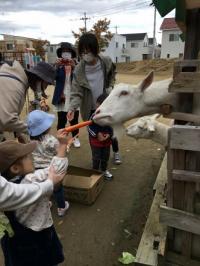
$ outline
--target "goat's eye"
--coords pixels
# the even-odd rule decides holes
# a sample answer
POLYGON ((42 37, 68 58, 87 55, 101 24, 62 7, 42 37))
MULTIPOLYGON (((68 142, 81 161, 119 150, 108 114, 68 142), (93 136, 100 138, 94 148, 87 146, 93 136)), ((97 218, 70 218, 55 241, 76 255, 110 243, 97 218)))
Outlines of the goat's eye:
POLYGON ((120 96, 119 94, 119 98, 121 96, 125 96, 129 94, 129 92, 125 91, 121 91, 120 96))

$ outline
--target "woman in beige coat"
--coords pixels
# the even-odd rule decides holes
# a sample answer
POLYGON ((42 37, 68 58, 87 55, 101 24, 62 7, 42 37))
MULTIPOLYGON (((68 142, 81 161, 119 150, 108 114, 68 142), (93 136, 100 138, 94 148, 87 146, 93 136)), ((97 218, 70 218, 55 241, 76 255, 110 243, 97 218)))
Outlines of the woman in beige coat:
MULTIPOLYGON (((16 132, 19 136, 23 133, 27 133, 27 126, 19 117, 24 105, 27 91, 30 85, 32 90, 36 91, 38 90, 43 93, 48 84, 53 84, 55 75, 55 71, 53 67, 45 62, 41 62, 32 69, 25 71, 18 61, 14 61, 13 65, 3 64, 0 69, 0 132, 8 131, 12 132, 16 132)), ((37 200, 42 196, 52 193, 54 184, 60 183, 64 176, 57 176, 53 170, 49 175, 49 179, 42 183, 36 183, 28 185, 10 183, 0 176, 0 211, 17 209, 31 204, 37 200)))

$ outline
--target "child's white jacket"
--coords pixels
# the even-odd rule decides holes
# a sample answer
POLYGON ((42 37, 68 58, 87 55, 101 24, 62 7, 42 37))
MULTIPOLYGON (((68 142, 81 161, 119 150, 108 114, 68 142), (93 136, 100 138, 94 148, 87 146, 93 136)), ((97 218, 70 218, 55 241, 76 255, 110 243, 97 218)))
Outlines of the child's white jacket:
MULTIPOLYGON (((42 197, 37 201, 33 204, 27 207, 22 208, 17 210, 15 214, 17 219, 22 225, 35 231, 40 231, 51 226, 52 226, 53 222, 51 214, 51 212, 49 204, 49 197, 47 196, 43 196, 45 197, 42 197)), ((49 168, 45 168, 45 169, 36 170, 34 173, 26 175, 23 179, 21 183, 22 184, 27 184, 35 182, 43 182, 48 178, 49 168)), ((50 167, 53 166, 57 174, 61 174, 66 173, 68 165, 68 160, 66 157, 62 158, 55 156, 52 160, 50 166, 50 167)))

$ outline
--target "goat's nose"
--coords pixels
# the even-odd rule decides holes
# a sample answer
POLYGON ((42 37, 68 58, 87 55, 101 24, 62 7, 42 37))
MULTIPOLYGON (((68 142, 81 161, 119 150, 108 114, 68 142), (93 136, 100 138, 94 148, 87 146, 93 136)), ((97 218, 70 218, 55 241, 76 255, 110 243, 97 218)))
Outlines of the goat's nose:
POLYGON ((95 113, 95 114, 99 114, 100 113, 100 109, 97 109, 95 113))

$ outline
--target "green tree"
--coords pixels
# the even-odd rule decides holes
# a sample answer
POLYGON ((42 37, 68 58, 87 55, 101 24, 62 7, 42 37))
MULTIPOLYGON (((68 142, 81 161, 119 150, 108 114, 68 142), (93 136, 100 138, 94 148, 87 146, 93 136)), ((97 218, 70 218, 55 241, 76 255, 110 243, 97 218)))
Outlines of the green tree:
MULTIPOLYGON (((98 40, 101 52, 102 51, 104 51, 107 46, 108 46, 109 42, 113 36, 113 35, 109 30, 110 20, 107 20, 107 18, 99 20, 92 26, 92 27, 88 32, 95 34, 98 40)), ((85 33, 85 28, 79 28, 79 33, 77 33, 73 31, 72 32, 76 41, 76 46, 78 42, 78 40, 83 33, 85 33)))

